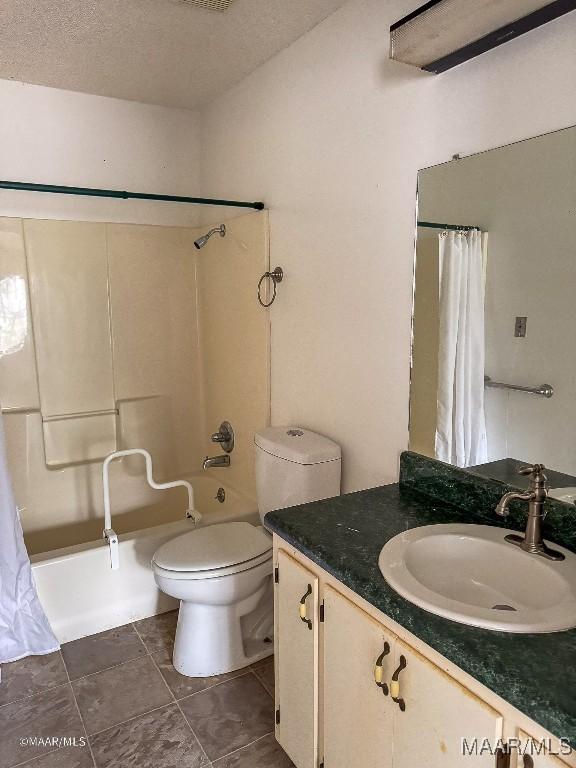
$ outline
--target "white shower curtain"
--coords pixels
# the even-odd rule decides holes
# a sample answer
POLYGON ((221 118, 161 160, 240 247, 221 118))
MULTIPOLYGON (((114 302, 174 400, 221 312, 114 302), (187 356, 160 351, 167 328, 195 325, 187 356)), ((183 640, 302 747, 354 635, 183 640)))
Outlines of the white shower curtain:
POLYGON ((484 315, 485 273, 487 234, 474 230, 467 232, 444 232, 439 236, 440 298, 439 359, 437 407, 437 424, 435 440, 436 457, 462 468, 487 461, 487 444, 484 402, 484 368, 485 348, 484 315))
POLYGON ((58 650, 59 646, 38 599, 32 573, 30 562, 24 542, 22 530, 12 489, 8 470, 3 422, 0 410, 0 664, 12 661, 34 654, 45 654, 58 650))

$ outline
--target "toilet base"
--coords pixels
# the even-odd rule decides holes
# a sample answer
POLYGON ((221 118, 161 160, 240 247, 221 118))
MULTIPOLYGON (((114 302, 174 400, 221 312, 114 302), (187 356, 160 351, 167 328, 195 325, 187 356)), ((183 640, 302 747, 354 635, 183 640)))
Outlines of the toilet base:
POLYGON ((173 656, 174 667, 181 674, 191 677, 209 677, 241 669, 273 653, 273 588, 272 577, 267 577, 257 592, 241 602, 230 605, 209 605, 181 600, 173 656))

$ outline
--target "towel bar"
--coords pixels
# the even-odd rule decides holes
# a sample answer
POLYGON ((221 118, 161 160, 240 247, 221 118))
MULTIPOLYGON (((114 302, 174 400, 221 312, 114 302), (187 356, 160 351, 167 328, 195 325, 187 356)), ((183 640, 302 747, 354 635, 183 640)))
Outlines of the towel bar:
POLYGON ((485 386, 486 388, 505 389, 524 392, 548 398, 552 397, 554 393, 553 387, 549 384, 545 384, 535 387, 530 387, 494 381, 489 376, 485 375, 484 380, 485 386))

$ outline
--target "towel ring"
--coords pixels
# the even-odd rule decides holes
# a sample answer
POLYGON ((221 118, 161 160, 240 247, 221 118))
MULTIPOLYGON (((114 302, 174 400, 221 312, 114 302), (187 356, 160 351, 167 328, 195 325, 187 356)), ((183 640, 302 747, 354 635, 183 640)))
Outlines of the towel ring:
POLYGON ((277 290, 277 285, 282 282, 284 275, 283 271, 281 267, 276 267, 272 272, 268 271, 263 274, 258 283, 258 300, 261 306, 265 308, 269 307, 275 302, 277 290), (262 284, 267 277, 272 281, 273 287, 273 293, 269 302, 267 303, 263 301, 261 293, 262 284))

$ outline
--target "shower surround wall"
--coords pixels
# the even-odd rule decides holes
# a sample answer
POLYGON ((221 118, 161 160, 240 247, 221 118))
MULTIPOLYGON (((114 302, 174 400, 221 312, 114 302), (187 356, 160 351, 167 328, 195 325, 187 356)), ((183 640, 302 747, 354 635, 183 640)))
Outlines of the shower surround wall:
MULTIPOLYGON (((250 496, 254 496, 252 433, 269 422, 269 318, 256 302, 255 287, 259 275, 268 268, 268 229, 266 212, 244 215, 228 222, 228 235, 197 251, 192 244, 205 228, 191 228, 0 218, 0 301, 3 317, 0 357, 0 401, 4 413, 11 470, 27 543, 32 554, 100 538, 102 527, 102 459, 114 449, 145 447, 153 456, 156 479, 165 480, 199 472, 204 454, 217 448, 207 440, 224 418, 232 422, 238 433, 230 470, 208 470, 212 473, 226 472, 223 481, 250 496)), ((111 483, 114 526, 119 533, 162 523, 176 506, 186 508, 178 491, 154 492, 145 484, 143 466, 135 458, 112 464, 111 483)))
MULTIPOLYGON (((254 432, 270 423, 270 337, 269 312, 258 305, 256 288, 261 275, 269 269, 268 218, 266 212, 246 215, 227 221, 226 238, 214 237, 198 254, 197 279, 203 397, 205 425, 202 447, 204 454, 221 453, 219 446, 209 441, 209 436, 218 429, 224 418, 231 423, 235 432, 235 445, 229 470, 216 469, 210 470, 214 477, 220 477, 245 495, 255 498, 254 432)), ((194 236, 207 231, 203 226, 194 236)))

